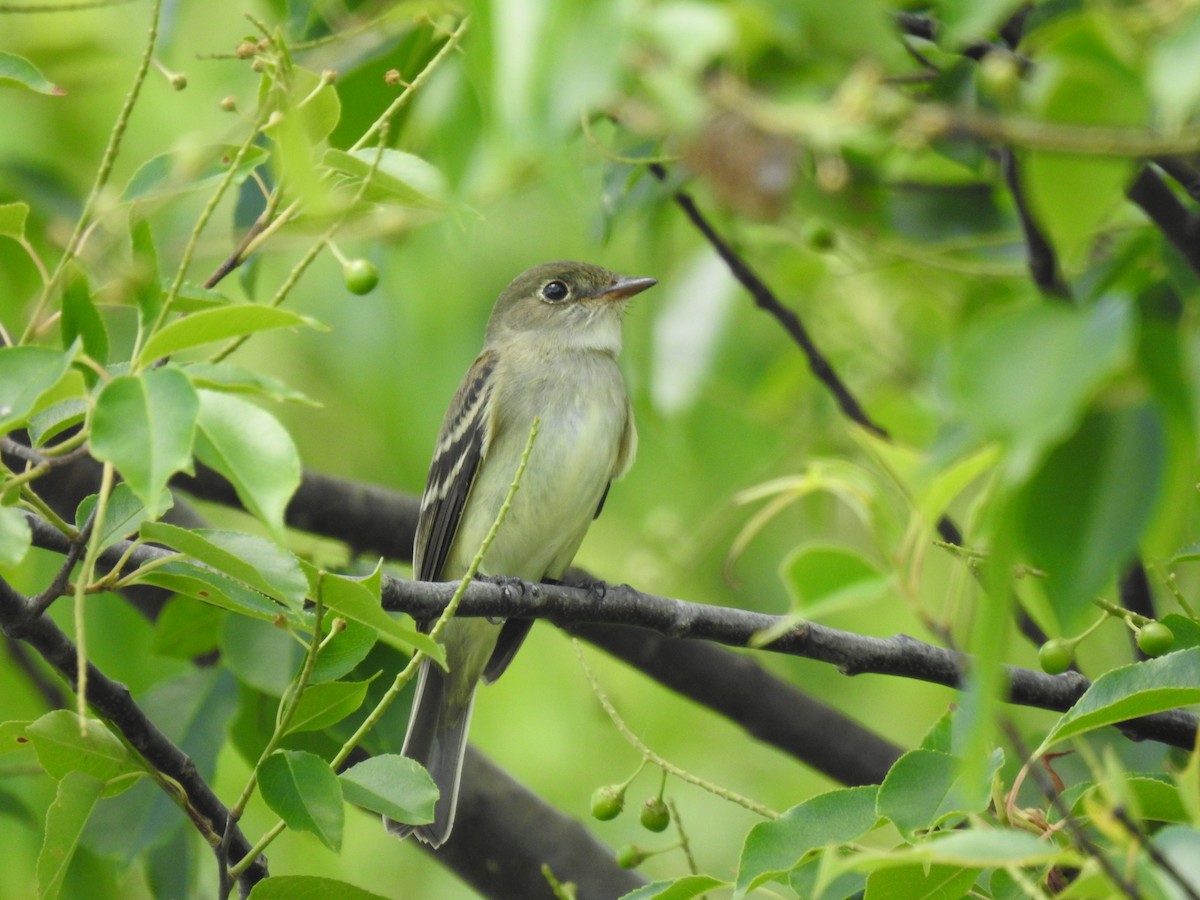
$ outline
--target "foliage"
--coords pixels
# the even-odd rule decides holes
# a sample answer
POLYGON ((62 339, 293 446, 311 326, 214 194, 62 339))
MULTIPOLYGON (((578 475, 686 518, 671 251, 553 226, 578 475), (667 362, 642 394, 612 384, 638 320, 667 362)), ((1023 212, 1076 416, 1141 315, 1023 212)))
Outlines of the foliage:
MULTIPOLYGON (((0 619, 12 651, 0 667, 0 834, 29 853, 5 879, 5 897, 223 895, 376 897, 402 883, 425 897, 463 891, 377 821, 428 822, 435 790, 424 771, 399 755, 410 679, 422 654, 442 658, 436 636, 384 611, 384 594, 406 601, 404 508, 386 524, 363 513, 367 489, 339 480, 332 500, 310 502, 322 470, 419 492, 436 424, 504 280, 543 258, 582 256, 660 278, 662 295, 630 313, 626 359, 642 436, 639 462, 594 527, 583 552, 592 571, 654 593, 706 601, 692 624, 718 634, 725 606, 776 614, 746 642, 773 685, 794 684, 841 709, 799 758, 827 774, 849 761, 871 774, 839 786, 715 722, 704 704, 741 724, 765 697, 688 705, 611 660, 578 663, 553 634, 535 635, 510 674, 481 696, 476 741, 573 819, 587 818, 616 851, 530 877, 565 897, 595 874, 632 886, 628 897, 1193 896, 1200 894, 1200 768, 1190 707, 1200 704, 1196 489, 1200 188, 1200 14, 1185 4, 935 2, 918 14, 878 0, 702 2, 263 3, 243 20, 234 4, 151 4, 0 6, 0 100, 13 127, 0 136, 0 619), (814 622, 843 671, 906 674, 866 685, 784 656, 814 622), (883 669, 868 638, 911 630, 941 646, 893 640, 904 665, 883 669), (888 760, 866 760, 868 737, 888 760)), ((568 839, 543 805, 521 821, 531 847, 568 839)))

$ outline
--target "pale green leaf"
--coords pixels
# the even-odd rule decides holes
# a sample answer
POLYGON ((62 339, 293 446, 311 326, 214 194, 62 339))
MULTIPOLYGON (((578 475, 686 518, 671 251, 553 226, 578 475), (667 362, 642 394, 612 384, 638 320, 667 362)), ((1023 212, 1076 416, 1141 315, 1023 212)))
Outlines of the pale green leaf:
POLYGON ((416 825, 433 821, 434 808, 439 792, 426 770, 412 759, 396 754, 381 754, 358 763, 338 776, 342 783, 342 791, 347 801, 400 822, 416 825))
MULTIPOLYGON (((214 187, 224 178, 238 151, 237 145, 217 145, 185 148, 156 156, 141 165, 131 179, 121 197, 122 202, 140 201, 167 197, 175 194, 214 187)), ((254 146, 247 151, 234 176, 235 186, 245 180, 255 168, 263 163, 267 155, 265 148, 254 146)))
POLYGON ((24 237, 26 224, 30 208, 28 204, 23 202, 12 202, 10 203, 0 204, 0 236, 20 239, 24 237))
POLYGON ((29 523, 23 512, 14 507, 2 506, 0 510, 0 566, 15 566, 20 563, 31 546, 32 534, 29 523))
POLYGON ((47 811, 45 833, 37 862, 38 900, 54 900, 60 896, 67 869, 78 846, 82 832, 104 790, 103 782, 81 771, 69 772, 59 783, 55 799, 47 811))
POLYGON ((35 92, 55 96, 62 96, 67 93, 64 89, 48 80, 39 69, 26 59, 15 54, 0 51, 0 87, 20 86, 35 92))

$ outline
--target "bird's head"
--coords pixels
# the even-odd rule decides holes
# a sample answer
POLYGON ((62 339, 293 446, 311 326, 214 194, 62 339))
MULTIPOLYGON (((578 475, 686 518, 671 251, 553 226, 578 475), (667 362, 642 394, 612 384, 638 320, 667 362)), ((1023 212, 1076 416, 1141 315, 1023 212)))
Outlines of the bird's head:
POLYGON ((574 261, 557 261, 531 268, 515 278, 499 296, 490 319, 487 332, 488 342, 529 337, 540 341, 615 352, 620 350, 622 314, 629 298, 655 285, 657 280, 647 277, 627 277, 615 274, 600 266, 574 261))

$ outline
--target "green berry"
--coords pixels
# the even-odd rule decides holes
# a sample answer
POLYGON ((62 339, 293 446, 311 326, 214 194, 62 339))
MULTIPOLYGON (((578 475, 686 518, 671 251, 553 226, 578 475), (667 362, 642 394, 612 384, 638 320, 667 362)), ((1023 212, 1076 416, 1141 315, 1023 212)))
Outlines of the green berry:
POLYGON ((636 867, 647 858, 647 854, 633 844, 625 844, 618 849, 616 853, 616 861, 621 868, 627 869, 631 869, 636 867))
POLYGON ((1136 639, 1139 649, 1149 657, 1157 657, 1163 655, 1171 649, 1174 641, 1174 635, 1170 628, 1158 621, 1151 621, 1138 631, 1136 639))
POLYGON ((1055 638, 1044 643, 1038 653, 1040 665, 1047 674, 1059 674, 1068 670, 1073 663, 1073 651, 1067 642, 1059 638, 1055 638))
POLYGON ((345 284, 348 290, 357 295, 365 295, 374 290, 379 280, 378 270, 369 260, 358 258, 347 262, 343 269, 343 276, 345 284))
POLYGON ((654 797, 646 800, 641 810, 640 821, 643 827, 653 832, 663 832, 670 823, 670 813, 668 807, 661 797, 654 797))
POLYGON ((624 802, 624 788, 619 785, 608 785, 597 788, 593 793, 591 799, 591 812, 594 818, 603 821, 611 820, 619 815, 623 808, 624 802))

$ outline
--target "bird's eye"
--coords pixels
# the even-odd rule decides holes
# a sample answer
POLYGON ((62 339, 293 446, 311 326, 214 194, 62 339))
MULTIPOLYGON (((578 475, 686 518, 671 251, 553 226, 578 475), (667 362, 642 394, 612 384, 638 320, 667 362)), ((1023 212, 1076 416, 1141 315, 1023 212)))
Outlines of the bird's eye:
POLYGON ((551 302, 558 302, 563 300, 569 295, 569 289, 565 283, 559 280, 554 280, 547 283, 542 289, 541 294, 544 299, 551 302))

